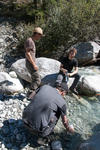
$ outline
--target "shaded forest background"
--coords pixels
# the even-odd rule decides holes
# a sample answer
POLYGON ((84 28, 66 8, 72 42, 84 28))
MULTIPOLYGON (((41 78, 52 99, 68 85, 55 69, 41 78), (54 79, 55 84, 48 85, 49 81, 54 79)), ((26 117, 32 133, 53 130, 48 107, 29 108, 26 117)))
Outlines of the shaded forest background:
POLYGON ((100 0, 48 0, 0 0, 0 16, 3 17, 1 16, 8 18, 14 18, 17 20, 17 24, 21 24, 22 27, 23 25, 23 31, 17 33, 17 38, 19 39, 19 43, 18 44, 17 49, 23 49, 24 42, 27 37, 32 35, 32 30, 33 32, 34 27, 39 26, 44 30, 45 37, 43 37, 40 41, 36 43, 37 45, 37 51, 38 57, 42 56, 54 58, 59 59, 59 57, 65 53, 70 47, 77 43, 82 42, 94 40, 97 38, 100 39, 100 0))

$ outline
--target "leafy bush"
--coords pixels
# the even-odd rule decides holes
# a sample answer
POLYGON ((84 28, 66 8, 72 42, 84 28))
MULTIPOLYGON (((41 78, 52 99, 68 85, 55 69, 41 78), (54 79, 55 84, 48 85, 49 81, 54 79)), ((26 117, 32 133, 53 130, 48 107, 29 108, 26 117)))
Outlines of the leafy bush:
POLYGON ((16 35, 19 42, 17 46, 17 50, 20 51, 18 50, 23 50, 20 52, 24 52, 24 43, 27 38, 32 36, 33 30, 34 28, 34 24, 30 23, 26 24, 25 23, 21 23, 17 26, 21 26, 22 30, 20 29, 19 28, 16 34, 18 35, 16 35))
POLYGON ((40 56, 41 55, 44 55, 50 57, 50 56, 56 58, 64 54, 65 50, 64 49, 67 49, 74 44, 78 42, 85 41, 93 40, 96 36, 100 36, 99 34, 100 28, 100 1, 98 0, 92 1, 94 0, 74 0, 66 1, 62 0, 60 4, 60 5, 57 6, 57 5, 53 8, 49 10, 50 17, 46 24, 45 31, 46 37, 41 40, 41 42, 39 42, 39 47, 38 47, 40 56), (60 54, 59 56, 57 55, 60 54))
POLYGON ((0 1, 1 8, 0 9, 0 16, 12 17, 16 18, 20 20, 23 20, 28 22, 28 21, 32 22, 31 21, 35 23, 37 19, 37 16, 41 22, 41 19, 43 22, 44 17, 44 13, 42 9, 40 8, 42 7, 36 8, 36 7, 33 1, 31 0, 9 0, 5 1, 3 0, 2 2, 0 1))
MULTIPOLYGON (((27 24, 23 31, 23 36, 19 38, 21 46, 22 45, 23 45, 24 41, 29 35, 30 32, 30 36, 35 26, 40 26, 44 29, 45 37, 43 37, 40 41, 36 43, 38 57, 43 56, 50 57, 58 59, 61 55, 65 54, 66 50, 71 46, 79 42, 89 41, 90 40, 94 40, 96 36, 100 37, 100 1, 98 0, 72 0, 69 1, 65 0, 58 0, 58 4, 55 0, 46 1, 42 7, 41 8, 42 11, 44 9, 43 14, 40 10, 40 12, 37 11, 37 14, 42 15, 45 20, 39 21, 38 23, 38 21, 34 24, 27 24)), ((20 35, 22 33, 19 33, 19 37, 20 35)), ((36 16, 36 12, 35 10, 35 14, 36 16)))

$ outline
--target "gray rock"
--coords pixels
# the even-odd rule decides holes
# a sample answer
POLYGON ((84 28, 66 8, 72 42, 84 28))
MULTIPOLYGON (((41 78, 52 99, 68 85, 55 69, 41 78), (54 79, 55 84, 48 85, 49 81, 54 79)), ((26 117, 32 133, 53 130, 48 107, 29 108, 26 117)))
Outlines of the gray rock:
POLYGON ((23 137, 22 136, 21 134, 17 134, 16 136, 16 140, 21 141, 23 137))
POLYGON ((7 135, 9 133, 9 129, 6 127, 7 128, 3 128, 3 133, 7 135))
POLYGON ((15 135, 19 133, 17 132, 19 132, 17 128, 14 130, 14 133, 15 135))
POLYGON ((100 133, 98 133, 98 134, 93 136, 88 140, 80 145, 78 150, 100 150, 100 133))
POLYGON ((10 143, 9 143, 5 146, 9 149, 12 148, 12 144, 10 143))
POLYGON ((10 71, 12 72, 9 72, 10 77, 15 78, 17 78, 17 76, 15 72, 14 71, 10 71))
POLYGON ((96 43, 92 41, 88 42, 83 42, 75 45, 76 49, 77 49, 77 53, 76 57, 78 60, 79 64, 84 65, 82 64, 86 64, 91 60, 92 60, 96 58, 100 50, 100 46, 96 43))
POLYGON ((80 93, 81 94, 85 95, 90 96, 96 95, 96 93, 100 92, 100 75, 95 75, 93 76, 89 75, 91 76, 86 76, 81 78, 81 80, 78 85, 78 89, 80 93))
POLYGON ((8 73, 4 72, 0 72, 0 91, 1 93, 10 94, 21 92, 23 89, 23 87, 20 81, 18 80, 20 79, 12 78, 10 77, 8 73))
POLYGON ((8 120, 9 124, 14 124, 15 122, 15 120, 14 119, 10 119, 8 120))
MULTIPOLYGON (((41 79, 43 79, 43 82, 51 82, 51 81, 56 79, 56 75, 54 74, 57 74, 59 72, 60 66, 60 62, 56 60, 48 58, 40 57, 41 58, 37 58, 36 61, 38 68, 39 66, 39 71, 41 79)), ((11 70, 15 71, 18 76, 23 79, 29 82, 31 82, 31 77, 25 65, 26 61, 25 63, 25 59, 21 59, 12 64, 11 69, 11 70)))

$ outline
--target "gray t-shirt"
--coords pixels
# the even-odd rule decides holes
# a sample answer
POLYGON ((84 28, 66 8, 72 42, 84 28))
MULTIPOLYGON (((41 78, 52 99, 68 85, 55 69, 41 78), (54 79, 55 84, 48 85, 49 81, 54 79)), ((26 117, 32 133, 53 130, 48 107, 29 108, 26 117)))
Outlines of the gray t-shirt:
POLYGON ((58 93, 57 89, 52 87, 48 85, 43 85, 45 86, 42 86, 38 92, 34 97, 34 98, 31 102, 25 109, 23 113, 23 119, 29 123, 30 125, 30 126, 39 131, 43 129, 45 127, 47 127, 51 120, 52 120, 52 121, 56 119, 57 120, 59 119, 60 115, 66 115, 66 103, 62 96, 58 93))
POLYGON ((36 48, 35 45, 34 40, 33 42, 32 38, 28 38, 25 43, 24 45, 26 52, 29 51, 30 51, 30 53, 32 57, 33 61, 35 61, 36 48))

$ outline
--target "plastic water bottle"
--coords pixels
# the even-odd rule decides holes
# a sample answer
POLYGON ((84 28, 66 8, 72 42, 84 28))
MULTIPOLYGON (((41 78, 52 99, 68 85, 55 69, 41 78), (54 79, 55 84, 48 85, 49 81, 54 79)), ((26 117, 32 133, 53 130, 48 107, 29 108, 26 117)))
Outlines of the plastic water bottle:
POLYGON ((65 80, 67 83, 69 79, 68 75, 68 72, 66 72, 65 75, 65 80))

